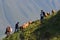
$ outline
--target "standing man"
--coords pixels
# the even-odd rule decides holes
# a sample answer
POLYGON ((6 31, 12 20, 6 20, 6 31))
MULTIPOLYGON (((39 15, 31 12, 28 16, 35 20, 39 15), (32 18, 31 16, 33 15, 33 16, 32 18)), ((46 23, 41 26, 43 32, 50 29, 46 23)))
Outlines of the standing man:
POLYGON ((45 15, 45 13, 42 9, 41 11, 40 18, 42 24, 43 19, 45 15))
POLYGON ((18 21, 15 25, 15 32, 18 32, 19 26, 18 24, 20 23, 18 21))

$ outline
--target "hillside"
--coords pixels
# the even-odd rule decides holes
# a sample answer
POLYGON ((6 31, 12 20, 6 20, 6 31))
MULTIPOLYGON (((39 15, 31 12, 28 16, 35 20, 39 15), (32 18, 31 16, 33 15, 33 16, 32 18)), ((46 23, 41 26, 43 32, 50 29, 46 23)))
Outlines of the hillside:
POLYGON ((46 17, 45 18, 43 22, 44 23, 40 23, 40 21, 38 20, 34 21, 34 23, 30 24, 28 28, 21 30, 18 32, 14 33, 7 38, 2 39, 5 40, 42 40, 42 37, 44 39, 48 39, 48 38, 44 38, 45 33, 47 32, 51 33, 49 34, 49 39, 52 40, 60 40, 60 10, 55 14, 57 15, 53 15, 46 17))
POLYGON ((60 0, 0 0, 0 39, 3 35, 4 36, 5 29, 9 24, 13 29, 14 30, 15 23, 18 21, 20 22, 20 26, 21 25, 26 22, 32 20, 33 21, 37 19, 39 19, 41 9, 45 11, 46 12, 51 12, 52 9, 57 10, 59 10, 60 9, 60 5, 58 4, 60 4, 60 0), (3 31, 3 29, 4 29, 4 30, 3 31))

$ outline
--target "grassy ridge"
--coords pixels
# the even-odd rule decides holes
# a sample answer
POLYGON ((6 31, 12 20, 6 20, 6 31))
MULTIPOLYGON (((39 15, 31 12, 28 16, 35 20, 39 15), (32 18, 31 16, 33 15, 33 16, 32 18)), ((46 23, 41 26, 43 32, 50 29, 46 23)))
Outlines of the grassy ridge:
POLYGON ((39 20, 34 21, 34 23, 30 24, 28 28, 24 29, 22 30, 24 31, 20 30, 19 32, 14 33, 7 38, 2 39, 5 40, 41 40, 42 36, 43 35, 44 35, 47 30, 51 35, 50 40, 60 40, 60 10, 55 14, 57 15, 52 15, 44 18, 46 19, 43 20, 43 24, 42 22, 41 24, 39 20))

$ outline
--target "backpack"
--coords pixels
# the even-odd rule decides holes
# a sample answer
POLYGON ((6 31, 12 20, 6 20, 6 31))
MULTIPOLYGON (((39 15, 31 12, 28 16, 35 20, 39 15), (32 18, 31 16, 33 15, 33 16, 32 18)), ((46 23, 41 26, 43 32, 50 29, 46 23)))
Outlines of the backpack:
POLYGON ((43 16, 45 16, 45 12, 43 12, 43 16))

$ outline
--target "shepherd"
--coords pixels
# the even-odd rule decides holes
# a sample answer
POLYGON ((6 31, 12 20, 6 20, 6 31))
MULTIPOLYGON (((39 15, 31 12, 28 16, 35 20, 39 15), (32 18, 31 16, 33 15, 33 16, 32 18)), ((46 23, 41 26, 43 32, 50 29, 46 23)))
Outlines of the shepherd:
POLYGON ((19 23, 18 21, 15 25, 15 32, 18 32, 19 27, 19 23))
POLYGON ((43 18, 45 17, 45 13, 42 9, 41 12, 40 16, 41 18, 40 19, 42 24, 43 18))

